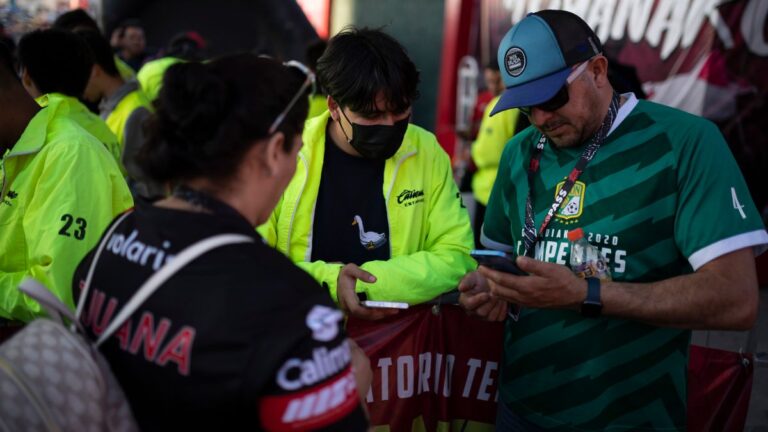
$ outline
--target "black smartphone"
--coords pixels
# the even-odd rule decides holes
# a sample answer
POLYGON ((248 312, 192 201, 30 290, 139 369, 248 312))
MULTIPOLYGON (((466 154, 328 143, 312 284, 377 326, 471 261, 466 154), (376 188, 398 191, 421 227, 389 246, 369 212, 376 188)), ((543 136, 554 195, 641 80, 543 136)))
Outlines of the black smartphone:
POLYGON ((527 274, 516 265, 515 256, 501 251, 491 250, 473 250, 469 253, 479 264, 492 269, 520 276, 526 276, 527 274))

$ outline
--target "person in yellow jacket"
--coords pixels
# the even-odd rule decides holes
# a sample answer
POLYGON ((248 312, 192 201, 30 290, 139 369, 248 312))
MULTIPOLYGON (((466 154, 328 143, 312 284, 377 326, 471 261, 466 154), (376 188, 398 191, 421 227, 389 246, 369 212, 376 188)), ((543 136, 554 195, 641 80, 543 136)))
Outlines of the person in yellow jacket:
POLYGON ((497 61, 494 59, 484 67, 483 76, 486 87, 493 96, 492 100, 486 104, 475 139, 471 146, 470 153, 474 165, 476 169, 472 176, 471 186, 475 203, 473 226, 476 247, 481 248, 480 238, 485 211, 499 166, 500 158, 506 143, 511 139, 515 132, 519 116, 519 109, 509 110, 491 117, 492 109, 505 89, 497 61))
MULTIPOLYGON (((82 8, 67 11, 58 16, 52 24, 52 28, 59 29, 72 32, 77 29, 91 29, 100 32, 97 22, 82 8)), ((136 77, 136 72, 124 61, 115 53, 113 56, 116 67, 122 79, 128 81, 136 77)))
POLYGON ((163 52, 161 57, 144 63, 136 76, 142 90, 149 101, 155 101, 159 94, 163 81, 166 70, 171 66, 177 63, 188 61, 201 61, 205 59, 205 49, 207 45, 206 41, 199 33, 192 31, 178 33, 172 38, 163 52))
POLYGON ((94 114, 77 99, 82 96, 89 78, 93 64, 93 57, 89 48, 81 38, 67 31, 57 29, 36 30, 23 36, 19 42, 18 50, 18 60, 22 83, 29 94, 43 107, 49 107, 60 115, 69 117, 104 144, 116 160, 123 174, 126 174, 121 162, 121 151, 117 137, 100 117, 94 114))
POLYGON ((500 96, 496 96, 487 106, 484 112, 479 131, 476 139, 471 146, 471 157, 477 169, 472 178, 472 191, 476 202, 474 228, 476 243, 479 246, 479 239, 486 208, 497 173, 501 156, 506 143, 514 136, 519 113, 518 109, 504 111, 491 117, 490 114, 500 96))
POLYGON ((409 123, 412 102, 417 97, 418 71, 398 42, 381 31, 350 28, 336 35, 317 65, 318 77, 328 94, 328 112, 308 121, 303 135, 304 146, 299 154, 297 171, 268 223, 259 229, 267 241, 316 278, 345 311, 356 317, 375 319, 389 315, 391 310, 361 308, 356 293, 364 293, 369 300, 398 301, 417 305, 455 288, 462 274, 476 265, 468 253, 472 246, 471 226, 454 181, 449 158, 431 133, 409 123))
POLYGON ((151 106, 149 101, 141 90, 136 80, 125 81, 120 77, 107 41, 100 33, 90 30, 76 30, 75 34, 79 35, 88 45, 94 55, 94 65, 84 93, 84 98, 91 102, 99 102, 100 115, 115 134, 124 148, 126 141, 132 138, 131 134, 139 134, 141 130, 127 127, 138 116, 145 117, 149 115, 151 106))
POLYGON ((153 101, 157 99, 163 80, 166 70, 171 66, 184 60, 170 56, 149 61, 144 64, 139 71, 136 76, 142 91, 149 101, 153 101))
POLYGON ((132 190, 136 195, 151 199, 164 196, 166 192, 164 185, 157 184, 147 177, 136 162, 136 154, 144 140, 143 131, 144 122, 148 119, 152 111, 151 104, 136 80, 125 81, 119 76, 108 41, 100 33, 90 30, 78 30, 74 33, 83 38, 93 52, 95 64, 84 94, 85 99, 92 102, 99 102, 100 116, 115 134, 120 142, 122 154, 122 162, 126 170, 132 190))
POLYGON ((0 322, 29 321, 42 312, 39 305, 16 290, 23 277, 31 276, 42 282, 67 304, 73 306, 71 284, 75 267, 97 241, 114 216, 132 206, 132 197, 114 160, 103 144, 71 120, 49 108, 41 108, 27 93, 16 77, 10 61, 10 55, 4 46, 0 46, 0 164, 1 171, 0 208, 0 322))

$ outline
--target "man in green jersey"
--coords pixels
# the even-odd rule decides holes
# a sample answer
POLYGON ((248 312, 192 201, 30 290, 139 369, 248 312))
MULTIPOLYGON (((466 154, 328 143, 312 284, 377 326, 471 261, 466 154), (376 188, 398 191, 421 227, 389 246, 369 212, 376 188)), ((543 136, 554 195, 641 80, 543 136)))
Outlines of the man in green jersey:
POLYGON ((489 320, 506 320, 504 356, 501 369, 498 430, 686 430, 686 381, 690 329, 749 329, 755 322, 758 294, 753 257, 765 250, 768 236, 739 170, 719 130, 709 121, 668 107, 636 99, 632 93, 617 95, 607 80, 607 62, 597 37, 584 21, 567 11, 543 11, 528 15, 505 35, 497 53, 506 88, 493 113, 518 107, 534 125, 517 135, 506 145, 481 232, 484 245, 519 255, 516 262, 529 276, 515 276, 482 267, 466 276, 460 284, 461 304, 471 313, 489 320), (569 268, 568 231, 582 227, 586 237, 608 260, 613 280, 579 279, 569 268))

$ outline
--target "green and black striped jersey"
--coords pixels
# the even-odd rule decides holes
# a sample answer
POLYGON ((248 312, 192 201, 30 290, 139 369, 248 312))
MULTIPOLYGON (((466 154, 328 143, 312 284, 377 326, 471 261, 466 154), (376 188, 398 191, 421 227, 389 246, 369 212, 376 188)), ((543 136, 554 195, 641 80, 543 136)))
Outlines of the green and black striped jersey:
MULTIPOLYGON (((609 262, 613 278, 618 281, 651 282, 689 273, 723 254, 747 247, 764 250, 768 235, 732 155, 717 127, 705 119, 628 95, 609 136, 577 181, 536 246, 535 256, 541 260, 567 265, 570 257, 567 232, 582 227, 589 242, 599 247, 609 262)), ((501 378, 501 400, 530 421, 545 428, 570 430, 685 430, 686 417, 686 376, 690 331, 650 326, 637 322, 611 318, 587 319, 572 311, 524 309, 518 322, 508 320, 505 335, 505 349, 501 378)), ((482 235, 485 246, 522 254, 526 199, 529 193, 528 166, 540 132, 530 127, 507 143, 486 213, 482 235)), ((557 149, 547 145, 533 182, 533 203, 537 229, 584 148, 557 149)))

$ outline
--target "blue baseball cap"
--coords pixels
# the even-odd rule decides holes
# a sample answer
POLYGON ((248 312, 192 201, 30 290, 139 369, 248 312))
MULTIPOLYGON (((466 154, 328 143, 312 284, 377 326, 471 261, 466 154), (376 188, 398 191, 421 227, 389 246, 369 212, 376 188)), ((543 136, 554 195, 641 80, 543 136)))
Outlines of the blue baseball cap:
POLYGON ((505 110, 525 106, 535 106, 552 98, 564 85, 573 65, 584 61, 602 52, 602 46, 599 39, 585 21, 571 12, 559 10, 545 10, 529 14, 506 33, 500 44, 497 57, 503 81, 506 88, 491 112, 491 116, 505 110))

